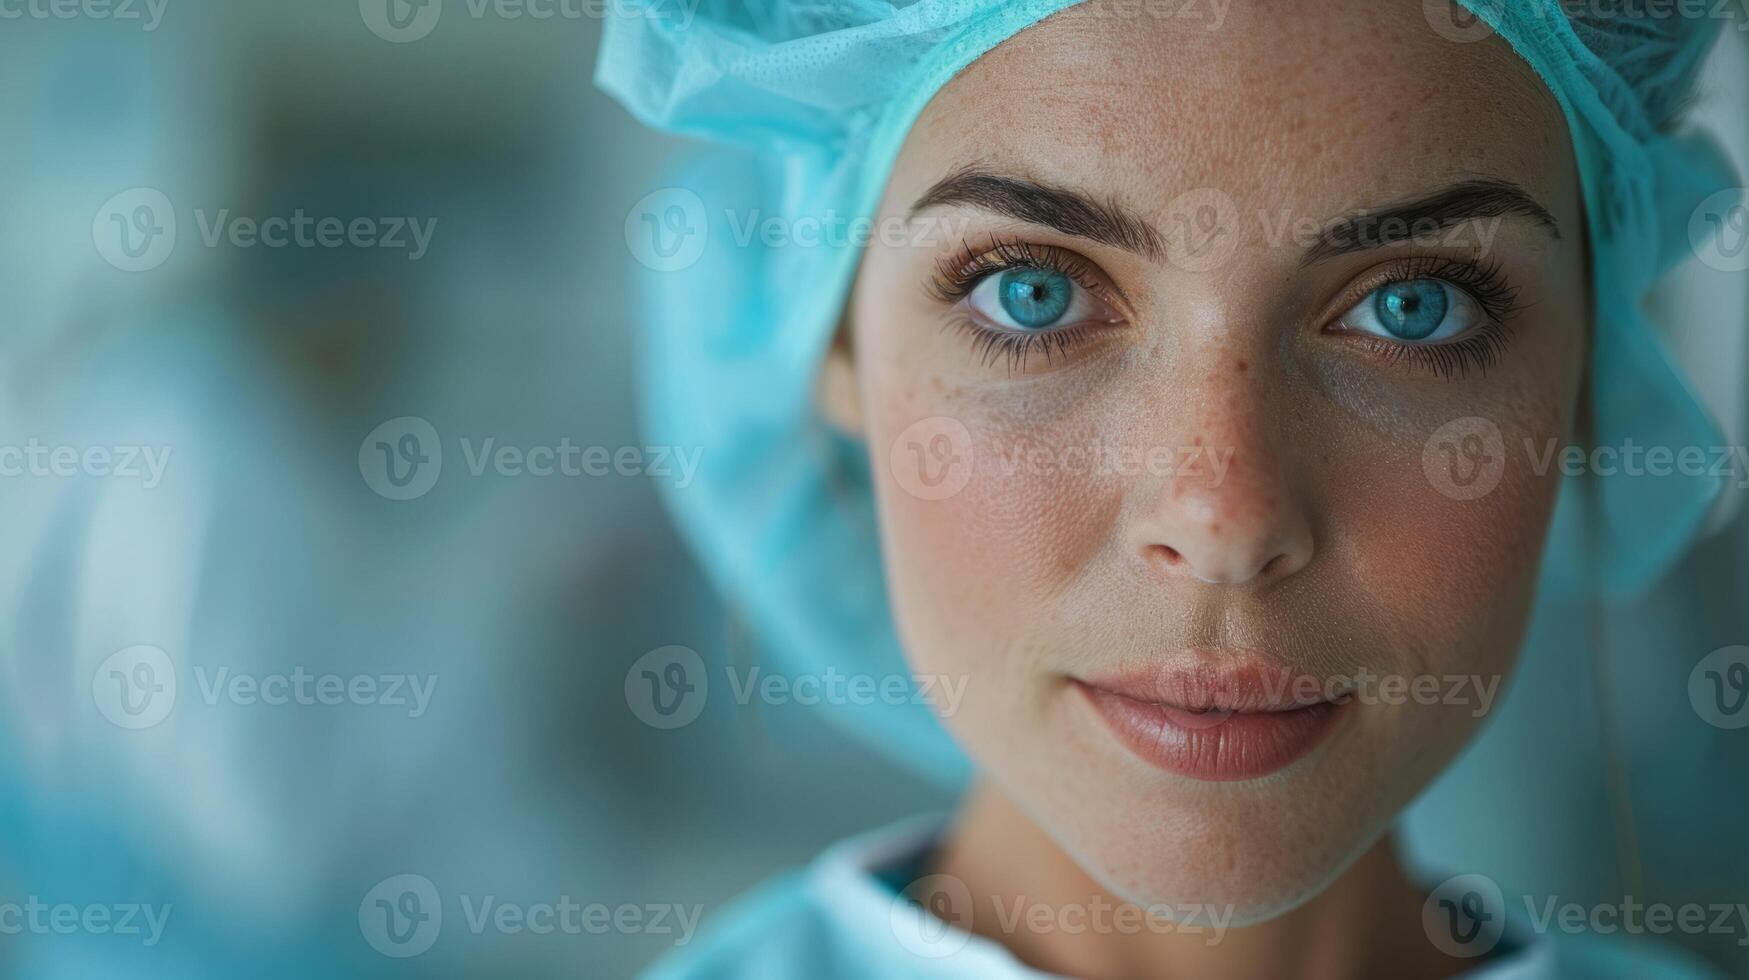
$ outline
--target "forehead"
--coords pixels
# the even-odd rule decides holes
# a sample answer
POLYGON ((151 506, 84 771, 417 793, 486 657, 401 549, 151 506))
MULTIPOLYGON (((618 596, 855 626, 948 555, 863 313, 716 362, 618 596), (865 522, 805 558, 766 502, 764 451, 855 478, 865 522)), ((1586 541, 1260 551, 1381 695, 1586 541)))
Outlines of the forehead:
POLYGON ((1485 175, 1512 178, 1559 213, 1571 191, 1572 153, 1560 107, 1534 72, 1498 37, 1459 42, 1441 34, 1424 4, 1413 0, 1229 0, 1096 2, 1063 11, 1005 41, 948 83, 932 100, 912 130, 893 180, 895 196, 919 193, 944 172, 975 162, 1065 184, 1116 192, 1143 214, 1153 213, 1180 192, 1211 186, 1264 207, 1270 200, 1331 213, 1425 190, 1432 184, 1485 175))

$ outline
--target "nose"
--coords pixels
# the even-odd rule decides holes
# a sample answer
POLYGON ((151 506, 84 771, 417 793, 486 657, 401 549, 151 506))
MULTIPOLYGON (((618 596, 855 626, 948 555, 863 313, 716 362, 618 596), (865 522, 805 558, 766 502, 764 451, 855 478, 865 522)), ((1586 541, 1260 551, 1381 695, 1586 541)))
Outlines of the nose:
POLYGON ((1153 574, 1223 586, 1263 586, 1294 574, 1309 563, 1315 550, 1311 523, 1288 456, 1277 449, 1279 440, 1269 420, 1275 413, 1263 402, 1267 391, 1240 381, 1223 384, 1218 391, 1205 385, 1195 398, 1175 399, 1176 404, 1197 406, 1188 416, 1163 423, 1162 428, 1175 432, 1177 467, 1139 488, 1142 498, 1132 534, 1132 544, 1153 574))

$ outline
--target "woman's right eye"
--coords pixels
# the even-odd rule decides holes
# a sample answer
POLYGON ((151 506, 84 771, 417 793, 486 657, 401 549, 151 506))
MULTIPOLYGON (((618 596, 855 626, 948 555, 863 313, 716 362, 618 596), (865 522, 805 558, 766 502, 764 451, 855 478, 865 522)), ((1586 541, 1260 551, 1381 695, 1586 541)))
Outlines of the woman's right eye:
POLYGON ((1024 333, 1033 333, 1092 320, 1106 319, 1103 302, 1069 276, 1054 270, 1038 267, 1014 267, 986 275, 973 289, 967 298, 968 305, 992 325, 1005 330, 1024 333))

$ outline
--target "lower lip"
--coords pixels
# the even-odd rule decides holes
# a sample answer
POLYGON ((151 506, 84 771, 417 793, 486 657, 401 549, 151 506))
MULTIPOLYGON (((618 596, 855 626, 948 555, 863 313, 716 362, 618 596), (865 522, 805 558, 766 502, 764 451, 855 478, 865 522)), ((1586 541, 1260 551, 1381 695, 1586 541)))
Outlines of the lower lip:
POLYGON ((1161 770, 1200 780, 1224 782, 1259 778, 1281 770, 1307 754, 1330 733, 1341 711, 1337 704, 1324 702, 1284 711, 1258 712, 1196 712, 1138 700, 1078 682, 1074 683, 1115 734, 1136 755, 1161 770))

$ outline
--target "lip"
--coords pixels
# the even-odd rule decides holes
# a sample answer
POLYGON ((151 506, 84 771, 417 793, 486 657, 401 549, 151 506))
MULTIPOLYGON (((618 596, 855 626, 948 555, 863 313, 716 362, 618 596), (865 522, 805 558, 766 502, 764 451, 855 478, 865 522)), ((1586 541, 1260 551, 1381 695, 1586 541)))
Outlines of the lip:
POLYGON ((1347 699, 1315 676, 1294 673, 1253 657, 1222 654, 1223 666, 1202 663, 1187 667, 1162 664, 1123 674, 1093 679, 1071 678, 1075 686, 1123 744, 1136 756, 1164 771, 1199 780, 1225 782, 1259 778, 1281 770, 1309 753, 1333 731, 1347 699))

